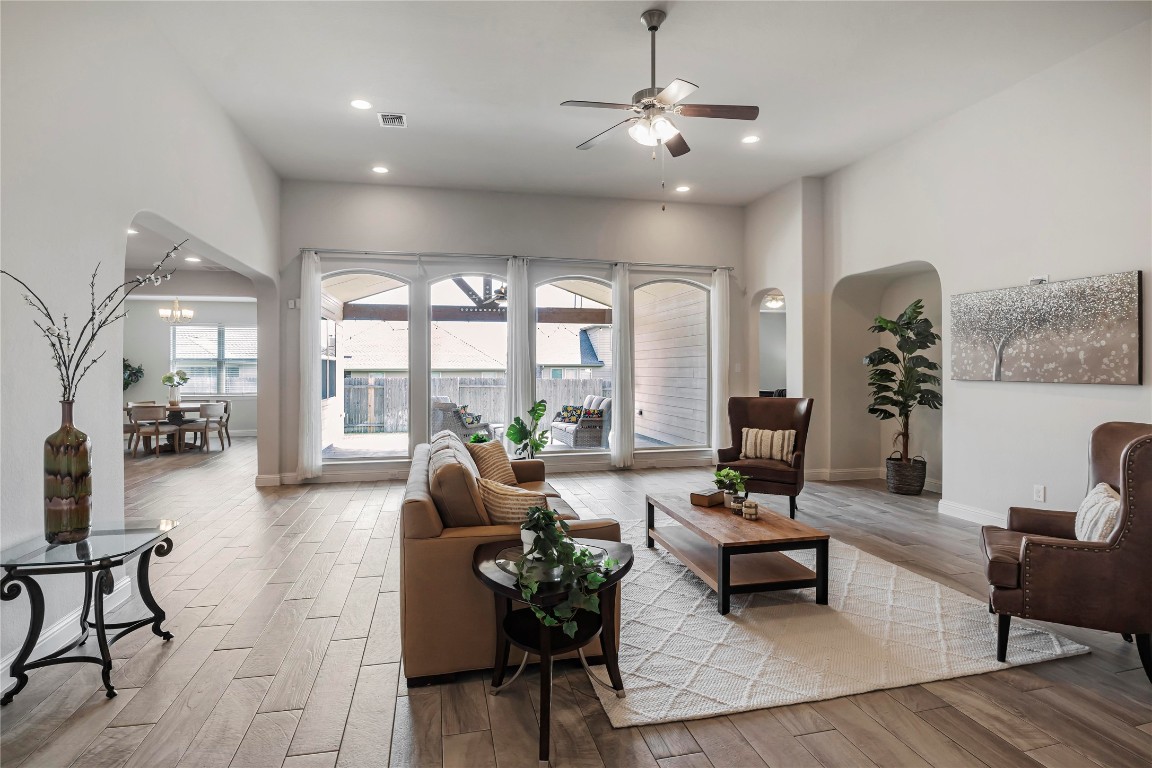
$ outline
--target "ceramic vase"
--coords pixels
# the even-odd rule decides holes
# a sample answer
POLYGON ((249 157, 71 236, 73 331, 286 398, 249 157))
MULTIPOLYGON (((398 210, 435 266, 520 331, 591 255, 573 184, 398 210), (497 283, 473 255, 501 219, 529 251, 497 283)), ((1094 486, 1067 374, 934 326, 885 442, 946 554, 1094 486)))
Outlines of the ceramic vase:
POLYGON ((45 539, 52 544, 76 543, 87 538, 91 527, 91 443, 87 434, 76 428, 73 422, 73 401, 61 401, 61 427, 44 441, 44 525, 45 539))

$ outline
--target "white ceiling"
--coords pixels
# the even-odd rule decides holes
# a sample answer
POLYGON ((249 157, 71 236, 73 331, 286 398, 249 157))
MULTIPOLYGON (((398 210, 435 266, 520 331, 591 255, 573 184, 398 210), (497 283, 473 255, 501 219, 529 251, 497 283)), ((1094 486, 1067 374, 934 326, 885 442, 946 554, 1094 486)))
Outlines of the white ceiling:
POLYGON ((687 102, 759 105, 761 117, 755 123, 683 118, 680 123, 693 152, 664 164, 668 185, 689 184, 684 200, 741 205, 800 175, 823 175, 1013 84, 1149 17, 1148 2, 620 2, 177 2, 140 4, 145 14, 284 178, 651 199, 659 197, 660 164, 623 134, 585 153, 575 146, 626 116, 623 112, 559 107, 564 99, 624 101, 648 83, 648 37, 638 17, 650 4, 666 6, 669 16, 658 38, 658 85, 680 76, 701 86, 687 102), (387 130, 376 125, 376 110, 407 113, 410 128, 387 130), (371 101, 375 109, 361 112, 348 106, 353 97, 371 101), (757 145, 739 143, 751 131, 763 137, 757 145), (369 171, 377 163, 392 169, 384 177, 369 171))
MULTIPOLYGON (((125 267, 130 270, 151 269, 154 264, 162 259, 175 243, 138 222, 133 222, 133 228, 138 234, 127 235, 125 267)), ((210 271, 231 271, 214 263, 209 259, 195 252, 186 245, 174 255, 170 265, 181 271, 189 270, 210 271), (197 263, 184 261, 187 256, 200 257, 201 261, 197 263)))

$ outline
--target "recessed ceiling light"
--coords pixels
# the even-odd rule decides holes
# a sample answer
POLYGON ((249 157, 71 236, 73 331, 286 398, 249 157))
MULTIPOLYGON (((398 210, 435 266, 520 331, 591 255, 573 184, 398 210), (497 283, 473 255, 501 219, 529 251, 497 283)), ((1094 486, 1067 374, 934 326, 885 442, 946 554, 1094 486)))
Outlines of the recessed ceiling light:
POLYGON ((760 141, 760 136, 749 135, 742 138, 742 143, 748 144, 752 144, 756 143, 760 141))
POLYGON ((358 99, 351 101, 350 105, 354 108, 364 110, 371 109, 372 106, 371 103, 365 100, 358 99))
POLYGON ((186 262, 197 263, 201 262, 201 258, 194 256, 186 256, 184 259, 186 262))
POLYGON ((130 228, 128 229, 127 230, 127 234, 132 235, 138 234, 138 231, 134 229, 130 228))
POLYGON ((376 166, 372 168, 373 172, 380 174, 384 174, 389 172, 387 167, 381 166, 376 166))
POLYGON ((690 191, 690 187, 685 185, 681 185, 683 186, 677 186, 675 189, 676 192, 686 192, 690 191))

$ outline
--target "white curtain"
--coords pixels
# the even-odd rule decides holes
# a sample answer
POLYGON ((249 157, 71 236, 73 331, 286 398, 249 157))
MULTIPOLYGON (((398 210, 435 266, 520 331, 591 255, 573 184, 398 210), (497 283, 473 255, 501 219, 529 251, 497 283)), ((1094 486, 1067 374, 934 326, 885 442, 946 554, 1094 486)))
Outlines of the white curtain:
POLYGON ((728 446, 729 436, 729 426, 727 417, 729 364, 730 306, 729 289, 729 269, 715 269, 712 274, 712 281, 710 301, 711 346, 713 351, 711 372, 712 380, 712 398, 711 441, 714 452, 720 448, 728 446))
POLYGON ((614 358, 613 365, 613 402, 611 412, 610 452, 612 465, 619 468, 627 468, 633 466, 634 452, 634 405, 632 335, 632 312, 629 265, 621 263, 613 266, 612 289, 612 337, 614 358))
POLYGON ((321 373, 320 369, 321 331, 321 270, 319 257, 315 251, 302 251, 300 296, 300 368, 299 437, 297 479, 303 480, 320 476, 322 471, 321 373))
POLYGON ((507 313, 508 333, 507 372, 506 376, 507 388, 506 400, 508 411, 506 423, 510 423, 515 416, 525 417, 534 397, 534 374, 535 370, 532 345, 534 298, 528 275, 529 259, 522 257, 513 257, 508 260, 507 275, 507 313))

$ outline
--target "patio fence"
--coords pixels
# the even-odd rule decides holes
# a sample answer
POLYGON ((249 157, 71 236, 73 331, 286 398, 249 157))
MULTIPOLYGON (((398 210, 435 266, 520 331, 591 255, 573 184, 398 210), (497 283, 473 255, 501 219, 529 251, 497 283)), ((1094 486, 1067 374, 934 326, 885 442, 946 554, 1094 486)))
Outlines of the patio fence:
MULTIPOLYGON (((409 428, 409 379, 405 377, 350 377, 344 379, 345 407, 344 433, 376 433, 407 432, 409 428)), ((470 412, 480 414, 488 423, 505 423, 505 383, 504 377, 433 377, 431 381, 431 395, 444 396, 457 405, 468 405, 470 412)), ((562 405, 581 404, 587 395, 610 395, 612 382, 607 379, 538 379, 536 383, 537 397, 548 401, 547 422, 562 405)))

